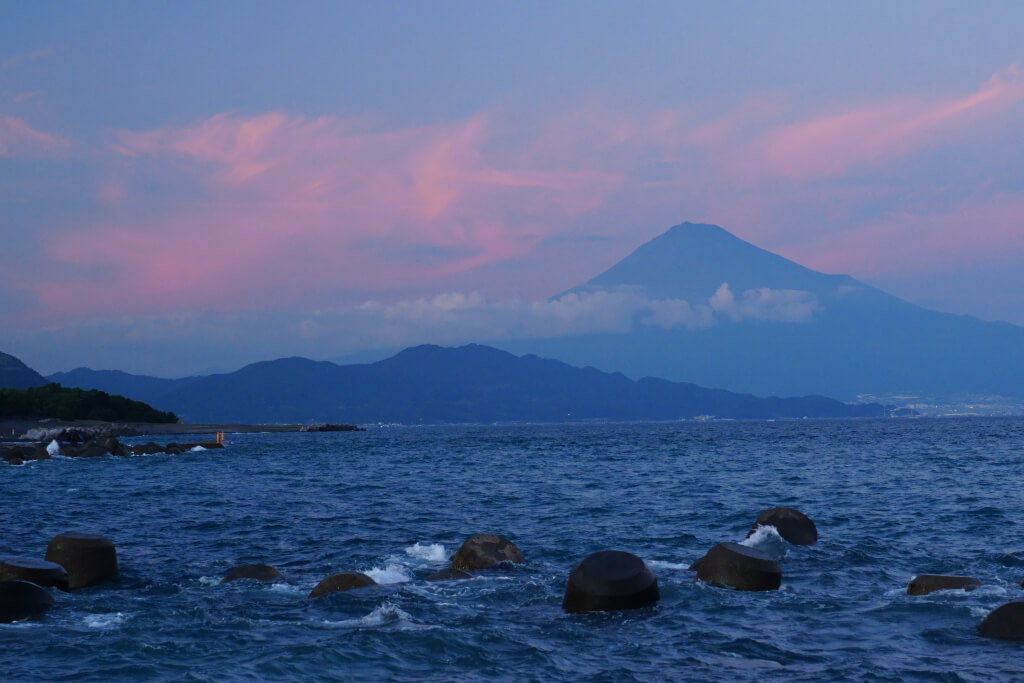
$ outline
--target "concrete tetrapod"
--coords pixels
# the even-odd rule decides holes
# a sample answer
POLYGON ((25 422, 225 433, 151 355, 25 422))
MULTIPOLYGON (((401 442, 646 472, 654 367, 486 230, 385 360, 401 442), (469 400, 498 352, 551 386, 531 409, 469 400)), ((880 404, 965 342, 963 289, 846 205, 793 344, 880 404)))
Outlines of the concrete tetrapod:
POLYGON ((48 591, 31 582, 19 580, 0 581, 0 623, 9 623, 43 614, 54 604, 54 600, 48 591))
POLYGON ((755 532, 758 526, 773 526, 782 538, 793 545, 812 545, 817 543, 818 535, 815 524, 804 514, 794 509, 786 507, 779 507, 766 510, 759 514, 747 535, 748 539, 755 532))
POLYGON ((115 546, 111 540, 103 536, 90 534, 68 533, 56 536, 48 545, 45 557, 47 561, 54 562, 64 567, 69 575, 69 589, 74 589, 97 584, 113 579, 119 573, 115 546))
POLYGON ((252 579, 262 581, 271 581, 282 577, 282 574, 275 568, 271 566, 263 564, 249 564, 235 567, 229 570, 222 580, 221 584, 243 579, 252 579))
POLYGON ((570 573, 562 605, 563 610, 572 613, 580 612, 634 609, 656 604, 660 597, 656 577, 642 559, 628 552, 613 550, 594 552, 582 560, 570 573))
POLYGON ((467 539, 451 559, 451 568, 463 570, 486 569, 504 561, 519 563, 525 562, 523 555, 518 547, 507 538, 492 534, 478 534, 467 539))
POLYGON ((963 576, 922 574, 916 576, 908 583, 907 594, 917 596, 926 595, 936 591, 962 589, 966 591, 971 591, 981 586, 981 581, 975 577, 963 576))
POLYGON ((1004 604, 989 613, 981 623, 978 630, 982 637, 1006 640, 1024 641, 1024 599, 1017 599, 1004 604))
POLYGON ((17 580, 28 581, 42 587, 54 587, 65 592, 69 590, 69 576, 64 567, 57 563, 25 557, 8 557, 0 561, 0 581, 17 580))
POLYGON ((777 590, 781 584, 782 573, 778 563, 769 555, 761 551, 735 543, 720 543, 711 549, 697 564, 697 578, 711 585, 749 591, 777 590))
POLYGON ((311 598, 317 598, 330 593, 345 591, 355 588, 365 587, 375 585, 375 581, 365 574, 356 572, 346 572, 333 575, 324 579, 314 587, 308 597, 311 598))

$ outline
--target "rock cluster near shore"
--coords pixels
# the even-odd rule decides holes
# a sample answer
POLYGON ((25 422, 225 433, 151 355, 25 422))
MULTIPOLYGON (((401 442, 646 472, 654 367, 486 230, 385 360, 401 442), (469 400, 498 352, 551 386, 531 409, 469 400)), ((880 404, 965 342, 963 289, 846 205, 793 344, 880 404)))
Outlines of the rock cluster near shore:
POLYGON ((152 442, 130 446, 122 443, 114 436, 74 442, 53 440, 48 443, 28 444, 18 444, 4 447, 0 445, 0 459, 12 465, 20 465, 27 461, 50 459, 56 455, 74 458, 88 458, 109 455, 125 457, 136 455, 147 455, 159 453, 178 454, 186 452, 198 447, 206 449, 219 449, 225 447, 222 443, 207 441, 191 443, 170 443, 163 445, 152 442))
POLYGON ((360 431, 365 431, 367 429, 351 424, 317 423, 315 424, 303 425, 299 427, 299 432, 337 432, 360 431))
MULTIPOLYGON (((42 616, 55 602, 47 586, 66 592, 115 580, 119 571, 117 551, 111 539, 96 534, 66 533, 54 537, 47 546, 45 558, 11 557, 0 559, 0 624, 42 616)), ((591 553, 572 569, 567 582, 561 609, 573 613, 637 609, 652 606, 660 600, 657 578, 642 558, 625 551, 605 550, 591 553)), ((728 542, 718 544, 689 568, 697 573, 696 579, 710 586, 743 591, 767 591, 779 589, 783 575, 775 558, 747 545, 728 542)), ((486 571, 507 568, 526 562, 521 550, 507 538, 493 534, 479 534, 468 538, 450 559, 450 566, 423 579, 428 582, 473 579, 463 568, 486 571)), ((1024 599, 1019 598, 1003 604, 988 614, 977 629, 980 637, 1024 642, 1024 599)), ((976 577, 922 574, 909 581, 908 595, 925 595, 938 590, 973 590, 982 584, 976 577)), ((347 571, 329 576, 318 583, 308 595, 309 599, 378 585, 371 577, 361 572, 347 571)), ((774 508, 762 513, 759 520, 769 517, 797 522, 787 533, 792 545, 808 545, 817 541, 817 531, 809 517, 789 508, 774 508)), ((250 564, 233 567, 222 579, 221 584, 242 580, 273 581, 285 578, 276 568, 265 564, 250 564)), ((755 521, 751 536, 763 525, 755 521)))

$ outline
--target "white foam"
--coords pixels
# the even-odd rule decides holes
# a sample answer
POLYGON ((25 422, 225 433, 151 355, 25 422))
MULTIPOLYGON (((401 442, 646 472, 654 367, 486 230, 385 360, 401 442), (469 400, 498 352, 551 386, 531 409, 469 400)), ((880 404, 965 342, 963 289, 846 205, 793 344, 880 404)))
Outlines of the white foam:
POLYGON ((57 440, 53 440, 47 445, 46 450, 51 457, 60 453, 60 446, 57 440))
POLYGON ((190 449, 192 451, 206 451, 207 449, 201 445, 197 445, 190 449))
POLYGON ((270 585, 270 590, 290 594, 298 594, 305 595, 309 592, 309 588, 305 588, 293 584, 283 583, 275 583, 270 585))
POLYGON ((767 544, 774 544, 778 541, 785 542, 778 533, 776 527, 769 525, 759 525, 749 537, 741 541, 740 544, 749 547, 755 547, 767 544))
POLYGON ((92 614, 84 616, 84 622, 87 627, 98 629, 106 629, 114 627, 121 624, 128 618, 126 614, 121 612, 100 614, 92 614))
POLYGON ((391 584, 411 581, 411 577, 407 572, 405 567, 397 564, 389 564, 384 568, 374 568, 363 572, 379 584, 391 584))
POLYGON ((672 570, 689 570, 690 564, 686 563, 675 563, 664 561, 652 560, 647 562, 648 566, 652 568, 672 570))
POLYGON ((220 584, 221 580, 220 578, 205 576, 200 576, 198 580, 200 584, 208 586, 220 584))
POLYGON ((448 554, 445 548, 442 544, 422 544, 417 542, 413 545, 405 548, 405 553, 412 557, 432 562, 445 562, 448 558, 448 554))
POLYGON ((358 619, 354 619, 338 621, 324 621, 323 623, 329 626, 348 628, 375 628, 401 622, 411 622, 411 616, 390 602, 385 602, 367 615, 358 619))

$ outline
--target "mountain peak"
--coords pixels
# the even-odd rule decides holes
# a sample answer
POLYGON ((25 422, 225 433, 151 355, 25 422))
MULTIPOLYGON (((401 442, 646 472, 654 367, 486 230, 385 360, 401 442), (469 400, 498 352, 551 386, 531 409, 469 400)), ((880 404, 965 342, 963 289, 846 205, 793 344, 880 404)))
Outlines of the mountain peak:
POLYGON ((856 284, 850 277, 821 274, 758 247, 713 224, 684 222, 675 226, 641 246, 624 259, 576 290, 612 289, 625 286, 640 286, 651 296, 658 298, 682 298, 694 303, 706 301, 724 282, 735 292, 761 288, 806 290, 817 294, 831 294, 842 284, 856 284))

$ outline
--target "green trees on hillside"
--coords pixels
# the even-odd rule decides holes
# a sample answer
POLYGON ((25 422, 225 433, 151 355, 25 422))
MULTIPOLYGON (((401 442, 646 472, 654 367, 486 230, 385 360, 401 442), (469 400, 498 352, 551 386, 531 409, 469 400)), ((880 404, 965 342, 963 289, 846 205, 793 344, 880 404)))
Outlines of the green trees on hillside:
POLYGON ((0 389, 0 418, 54 418, 62 420, 91 420, 113 422, 175 423, 179 420, 174 413, 157 410, 142 402, 96 390, 84 390, 76 388, 65 388, 53 382, 43 386, 24 389, 0 389))

